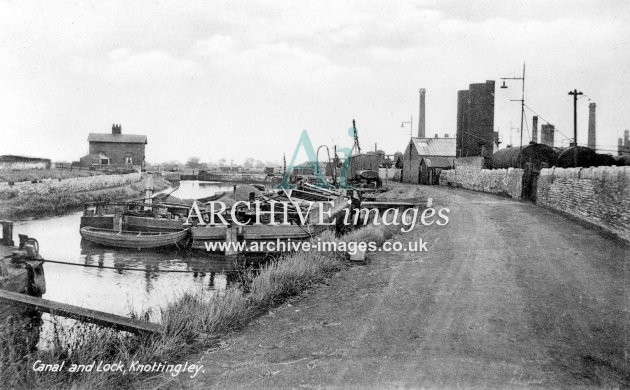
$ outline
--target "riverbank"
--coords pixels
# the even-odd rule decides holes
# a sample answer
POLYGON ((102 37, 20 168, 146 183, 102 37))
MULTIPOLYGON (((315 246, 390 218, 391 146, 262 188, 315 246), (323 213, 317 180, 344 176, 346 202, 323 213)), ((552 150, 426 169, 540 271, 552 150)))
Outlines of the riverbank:
MULTIPOLYGON (((206 349, 218 347, 223 335, 243 327, 256 318, 289 299, 328 279, 331 275, 350 266, 345 252, 328 251, 324 252, 306 252, 290 254, 268 264, 259 270, 245 270, 241 273, 238 284, 228 287, 224 293, 212 299, 202 295, 187 294, 161 309, 164 334, 144 338, 127 335, 86 325, 78 325, 71 330, 71 336, 54 337, 55 343, 51 349, 43 351, 34 351, 23 358, 14 352, 10 343, 6 341, 0 345, 0 379, 10 387, 63 388, 75 386, 79 388, 121 388, 142 387, 146 381, 154 378, 156 373, 129 372, 125 374, 106 372, 72 373, 67 371, 57 372, 36 372, 31 368, 37 360, 52 363, 66 361, 66 368, 74 364, 88 364, 94 361, 114 362, 123 361, 126 365, 137 361, 147 364, 184 361, 206 349), (72 340, 65 343, 59 340, 72 340)), ((380 245, 396 231, 394 226, 376 226, 372 225, 354 231, 340 238, 336 238, 329 232, 319 238, 323 241, 353 243, 372 241, 380 245)))
POLYGON ((102 172, 95 170, 92 171, 88 170, 65 170, 52 168, 50 169, 0 169, 0 183, 7 182, 11 182, 16 183, 25 181, 29 182, 50 179, 58 180, 78 177, 82 177, 102 175, 102 172))
MULTIPOLYGON (((144 195, 147 176, 136 173, 124 175, 103 175, 46 181, 39 183, 22 183, 11 186, 6 185, 0 188, 0 218, 21 218, 31 216, 58 215, 82 207, 85 203, 128 199, 144 195)), ((169 187, 169 182, 159 176, 153 176, 153 185, 155 192, 169 187)))

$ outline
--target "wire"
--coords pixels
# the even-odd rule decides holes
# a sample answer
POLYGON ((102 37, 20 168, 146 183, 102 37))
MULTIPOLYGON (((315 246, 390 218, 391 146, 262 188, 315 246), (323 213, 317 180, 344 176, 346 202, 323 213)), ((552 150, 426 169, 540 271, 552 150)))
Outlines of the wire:
MULTIPOLYGON (((551 122, 549 121, 541 115, 539 114, 526 104, 525 103, 525 107, 527 107, 531 112, 535 114, 544 121, 548 124, 551 124, 551 122)), ((560 129, 554 126, 554 130, 561 134, 563 136, 568 139, 573 139, 573 137, 569 137, 561 131, 560 130, 560 129)))
POLYGON ((528 124, 529 122, 527 120, 526 115, 524 115, 525 119, 524 117, 525 126, 527 133, 528 137, 526 138, 530 139, 532 138, 530 133, 528 124))
MULTIPOLYGON (((175 270, 153 269, 132 268, 122 267, 116 267, 100 265, 84 264, 68 262, 61 261, 55 260, 37 259, 36 261, 66 265, 84 267, 91 268, 108 269, 124 271, 136 271, 151 272, 174 273, 193 273, 206 272, 211 273, 217 271, 206 270, 175 270)), ((223 270, 220 272, 239 272, 242 270, 223 270)))

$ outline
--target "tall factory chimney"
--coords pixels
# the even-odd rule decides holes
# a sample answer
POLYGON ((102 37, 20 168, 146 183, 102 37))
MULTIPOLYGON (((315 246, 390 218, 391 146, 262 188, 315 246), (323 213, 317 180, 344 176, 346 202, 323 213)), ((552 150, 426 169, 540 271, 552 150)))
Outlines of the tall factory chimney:
POLYGON ((589 112, 588 135, 588 142, 587 146, 592 149, 595 149, 596 145, 596 103, 589 103, 589 112))
POLYGON ((548 146, 553 147, 554 145, 554 132, 555 130, 554 125, 547 123, 549 124, 543 124, 541 127, 541 144, 544 144, 548 146))
POLYGON ((532 142, 537 143, 538 143, 538 116, 533 116, 532 131, 532 142))
POLYGON ((420 88, 419 93, 419 116, 418 133, 418 137, 422 138, 425 137, 425 101, 426 89, 424 88, 420 88))

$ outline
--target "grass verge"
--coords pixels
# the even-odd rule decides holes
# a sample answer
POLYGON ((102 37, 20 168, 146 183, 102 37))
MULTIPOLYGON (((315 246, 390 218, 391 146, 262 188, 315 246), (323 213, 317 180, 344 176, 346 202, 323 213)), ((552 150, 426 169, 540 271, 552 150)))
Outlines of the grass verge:
MULTIPOLYGON (((86 203, 127 199, 144 195, 146 178, 135 183, 121 186, 100 189, 92 191, 82 191, 76 192, 66 191, 55 193, 42 195, 38 194, 19 194, 8 199, 0 199, 0 218, 22 217, 27 216, 58 215, 80 207, 86 203)), ((157 191, 167 188, 170 184, 165 180, 159 176, 154 178, 154 189, 157 191)))
POLYGON ((0 172, 0 182, 17 182, 38 180, 51 179, 65 179, 69 178, 102 175, 103 173, 98 171, 80 170, 75 170, 43 169, 26 169, 22 170, 12 169, 2 169, 0 172))
MULTIPOLYGON (((0 383, 10 388, 140 388, 144 382, 154 379, 156 374, 131 372, 125 374, 106 372, 72 373, 66 370, 72 364, 87 364, 102 361, 108 363, 122 361, 126 366, 135 361, 151 364, 155 362, 177 362, 217 343, 217 338, 229 331, 241 328, 251 320, 292 296, 299 294, 314 284, 322 281, 331 274, 348 266, 345 252, 297 252, 289 254, 267 264, 257 271, 247 271, 239 284, 230 286, 221 294, 211 298, 198 294, 186 294, 162 309, 163 334, 150 337, 140 337, 83 324, 77 324, 66 334, 54 338, 51 348, 44 350, 34 350, 27 353, 16 350, 25 344, 19 342, 20 329, 8 329, 0 338, 0 383), (54 364, 65 361, 66 371, 41 373, 33 370, 33 364, 37 361, 54 364)), ((396 226, 369 225, 338 238, 328 231, 318 238, 327 241, 364 242, 373 241, 380 245, 393 235, 397 230, 396 226)))

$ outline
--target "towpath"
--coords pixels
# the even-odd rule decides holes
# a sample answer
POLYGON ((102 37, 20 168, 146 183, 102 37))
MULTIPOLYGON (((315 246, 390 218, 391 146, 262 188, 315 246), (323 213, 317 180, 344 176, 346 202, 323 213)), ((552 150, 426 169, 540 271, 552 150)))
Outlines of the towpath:
POLYGON ((630 385, 630 273, 628 248, 564 217, 531 204, 469 191, 440 187, 421 187, 427 196, 433 197, 437 205, 451 208, 451 222, 446 226, 420 227, 410 233, 393 238, 405 242, 422 238, 429 243, 429 252, 373 253, 367 266, 357 266, 336 274, 327 285, 316 286, 306 294, 281 306, 223 342, 221 349, 207 352, 201 359, 205 372, 192 380, 183 375, 161 384, 166 388, 296 388, 343 387, 366 388, 399 387, 553 387, 572 388, 578 386, 626 387, 630 385))

